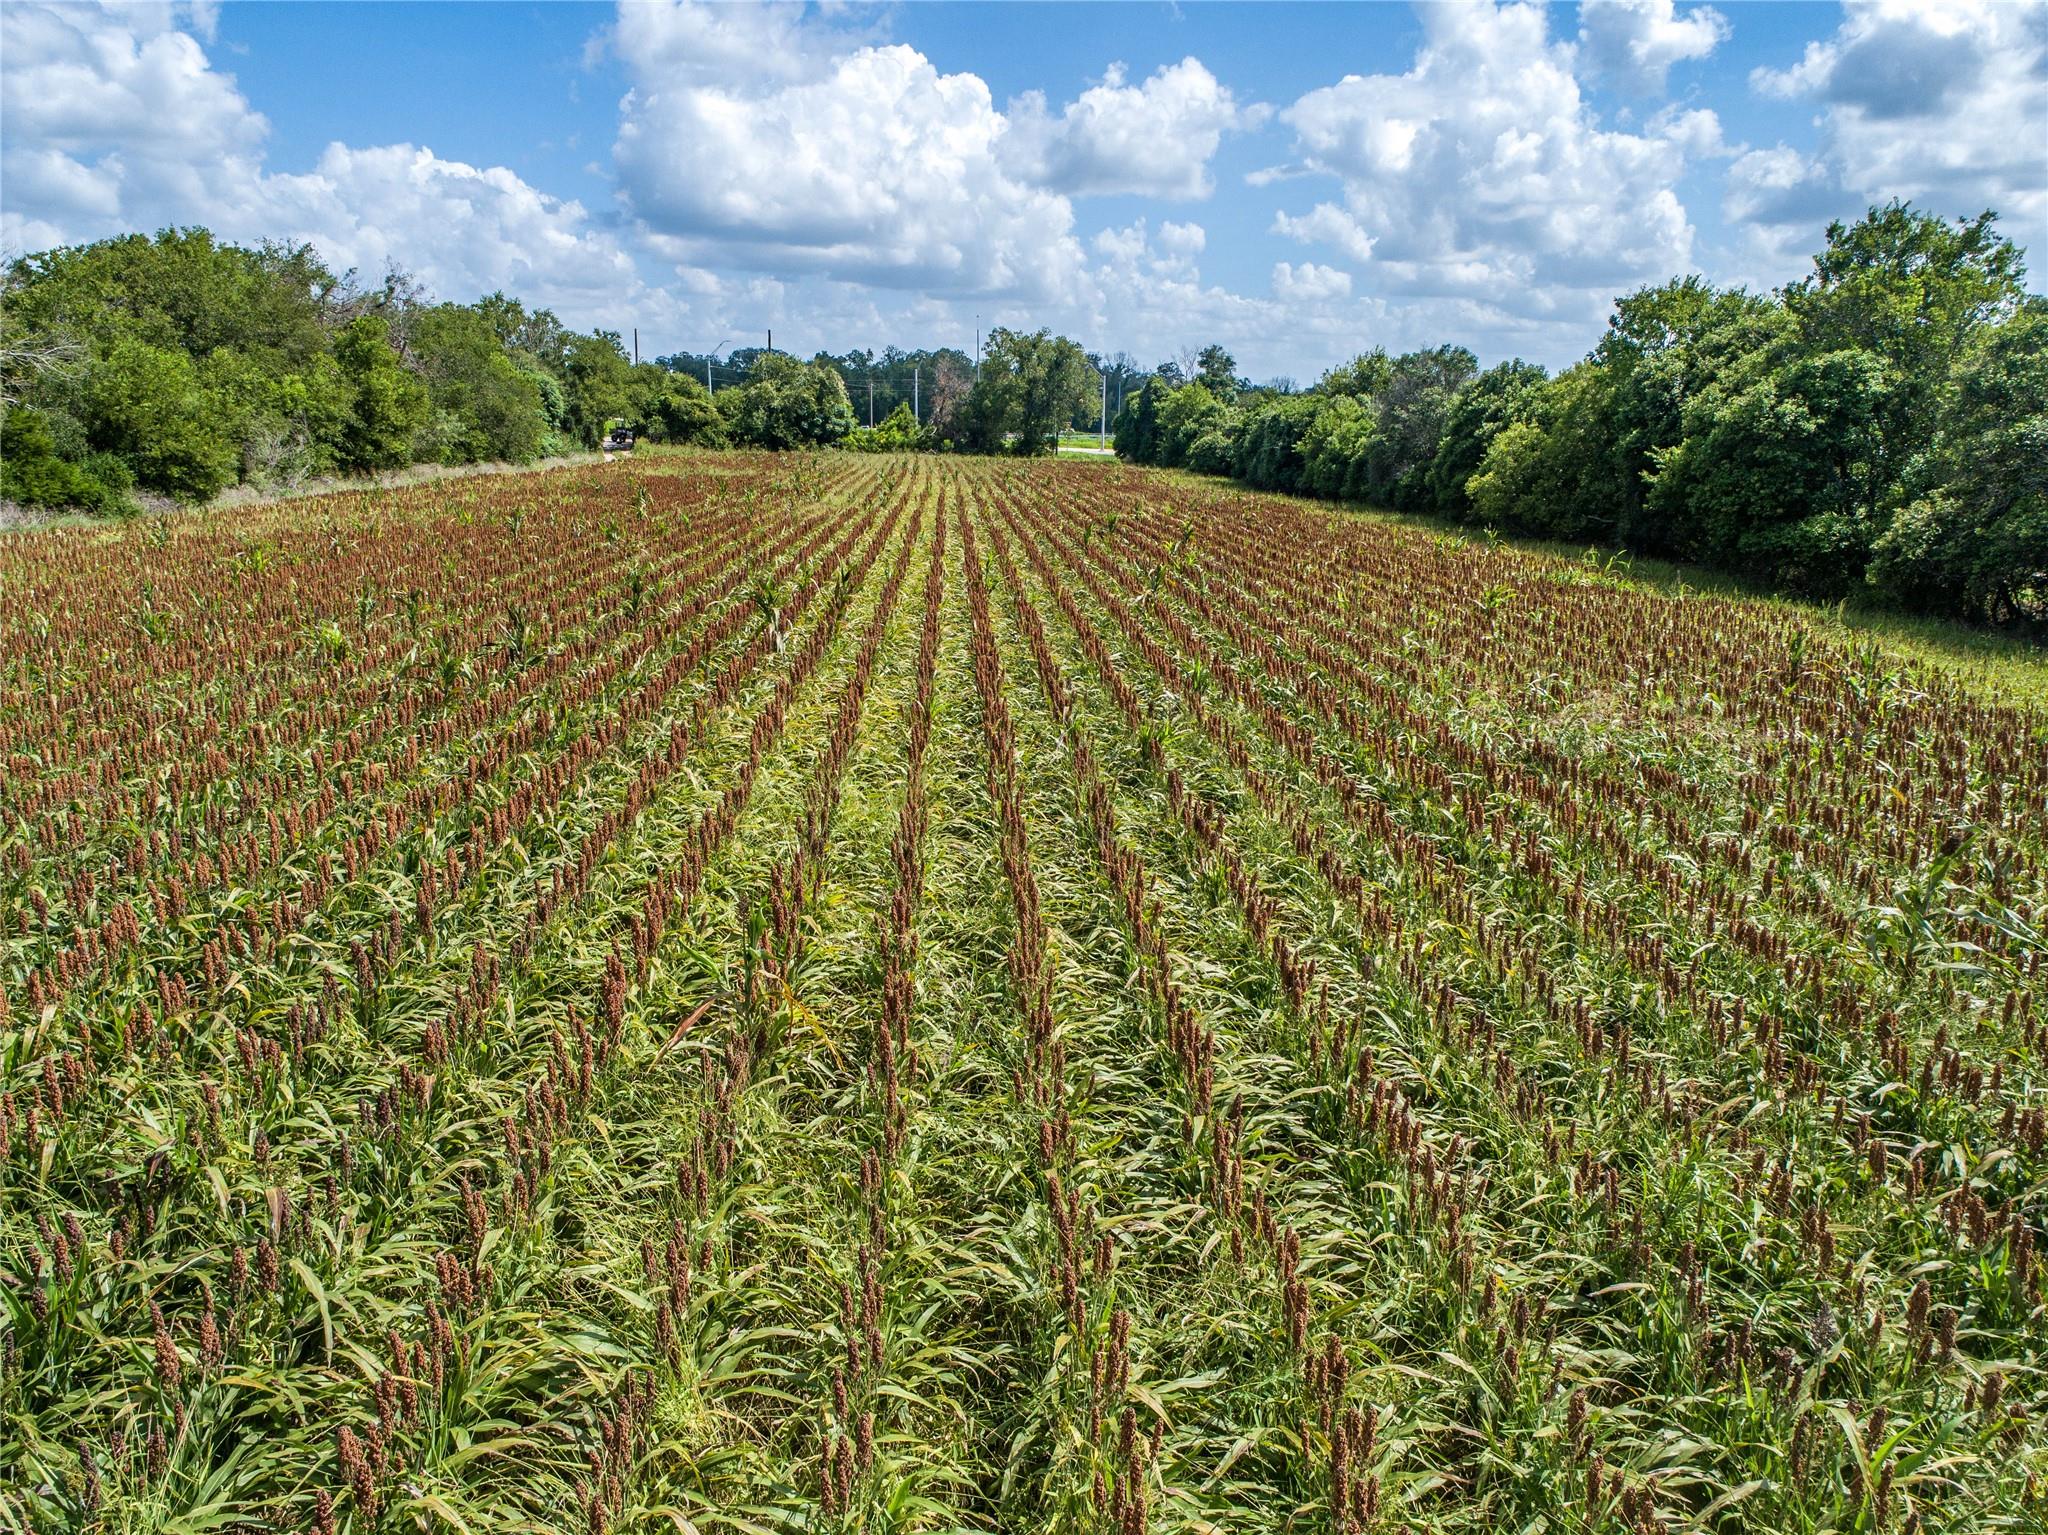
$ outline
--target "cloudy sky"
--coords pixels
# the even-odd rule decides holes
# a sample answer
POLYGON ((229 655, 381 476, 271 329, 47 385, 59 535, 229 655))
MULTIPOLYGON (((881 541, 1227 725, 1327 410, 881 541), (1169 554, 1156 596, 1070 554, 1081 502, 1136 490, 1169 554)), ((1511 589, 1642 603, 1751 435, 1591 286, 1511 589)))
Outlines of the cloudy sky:
POLYGON ((1220 339, 1252 376, 1310 378, 1359 350, 1463 341, 1482 355, 1567 364, 1594 343, 1613 294, 1682 272, 1770 287, 1802 271, 1828 220, 1899 195, 1950 217, 1990 208, 2048 268, 2048 0, 1679 5, 1672 0, 1589 0, 1575 7, 1242 5, 709 7, 672 0, 618 5, 8 4, 0 7, 0 240, 11 254, 179 222, 234 237, 309 239, 335 264, 375 278, 396 261, 445 298, 511 291, 581 326, 639 327, 643 353, 775 341, 792 350, 972 343, 977 325, 1046 325, 1148 362, 1220 339))

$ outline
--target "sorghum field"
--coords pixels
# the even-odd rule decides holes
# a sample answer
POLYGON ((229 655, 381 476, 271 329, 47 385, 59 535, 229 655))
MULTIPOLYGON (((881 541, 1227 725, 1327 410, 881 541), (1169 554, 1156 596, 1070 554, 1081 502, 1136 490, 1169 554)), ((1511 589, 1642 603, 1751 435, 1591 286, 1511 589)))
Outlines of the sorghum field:
POLYGON ((1596 567, 1109 465, 735 454, 470 480, 107 530, 52 529, 0 547, 0 1525, 50 1530, 1622 1532, 2041 1530, 2047 1517, 2048 714, 1779 606, 1656 591, 1596 567))

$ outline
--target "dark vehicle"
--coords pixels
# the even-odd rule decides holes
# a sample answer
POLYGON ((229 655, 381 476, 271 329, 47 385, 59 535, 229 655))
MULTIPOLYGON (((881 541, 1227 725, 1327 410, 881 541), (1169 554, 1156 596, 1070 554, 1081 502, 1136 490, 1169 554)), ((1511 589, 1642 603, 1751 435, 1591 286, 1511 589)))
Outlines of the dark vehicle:
POLYGON ((614 427, 603 440, 602 447, 603 452, 629 452, 633 450, 635 441, 632 431, 625 426, 614 427))

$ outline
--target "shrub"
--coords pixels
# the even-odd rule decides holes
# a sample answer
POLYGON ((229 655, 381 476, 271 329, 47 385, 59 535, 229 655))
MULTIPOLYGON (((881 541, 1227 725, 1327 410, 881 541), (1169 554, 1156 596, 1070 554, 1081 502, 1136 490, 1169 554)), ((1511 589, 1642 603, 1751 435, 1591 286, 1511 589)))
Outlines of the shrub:
POLYGON ((335 341, 335 357, 351 394, 351 408, 340 435, 338 458, 343 469, 374 470, 401 466, 408 461, 414 435, 426 425, 431 407, 426 388, 406 370, 388 340, 388 325, 381 317, 365 316, 352 321, 335 341))
POLYGON ((195 365, 185 353, 124 339, 89 373, 85 411, 90 446, 96 451, 117 453, 133 467, 138 484, 188 502, 204 501, 238 479, 240 464, 239 443, 225 417, 224 403, 202 390, 195 365))
POLYGON ((808 447, 837 442, 854 428, 854 419, 840 374, 833 367, 806 363, 782 353, 763 353, 754 360, 746 383, 717 395, 717 408, 731 438, 740 444, 775 449, 808 447))
MULTIPOLYGON (((1230 417, 1230 410, 1207 388, 1199 384, 1189 384, 1170 391, 1158 407, 1154 462, 1169 467, 1187 466, 1194 443, 1206 432, 1223 430, 1230 417)), ((1209 472, 1228 473, 1227 466, 1209 472)))
POLYGON ((73 508, 100 513, 113 513, 133 509, 127 494, 135 482, 132 473, 121 459, 111 454, 95 454, 78 463, 59 458, 50 425, 40 411, 18 407, 0 420, 0 498, 27 506, 56 509, 73 508))
POLYGON ((899 403, 883 422, 872 428, 857 428, 842 439, 840 446, 856 452, 892 452, 925 450, 932 446, 932 434, 918 423, 907 403, 899 403))
POLYGON ((1185 460, 1185 466, 1199 473, 1228 476, 1232 473, 1233 459, 1231 439, 1225 431, 1212 428, 1199 435, 1188 448, 1185 460))
POLYGON ((688 374, 676 373, 663 380, 661 389, 646 402, 641 423, 646 435, 654 442, 715 447, 726 443, 726 425, 711 395, 702 384, 688 374))
POLYGON ((1238 471, 1248 483, 1261 488, 1292 491, 1302 489, 1307 464, 1302 448, 1323 401, 1311 394, 1272 399, 1245 417, 1237 457, 1238 471))

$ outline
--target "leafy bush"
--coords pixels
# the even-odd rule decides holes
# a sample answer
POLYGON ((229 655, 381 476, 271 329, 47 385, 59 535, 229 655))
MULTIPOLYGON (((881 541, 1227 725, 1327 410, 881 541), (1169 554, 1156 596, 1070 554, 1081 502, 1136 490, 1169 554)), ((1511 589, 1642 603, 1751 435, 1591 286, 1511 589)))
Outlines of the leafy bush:
POLYGON ((1468 479, 1464 497, 1475 521, 1492 526, 1513 526, 1536 488, 1546 437, 1541 428, 1525 420, 1504 425, 1490 440, 1479 471, 1468 479))
POLYGON ((726 424, 711 395, 701 383, 688 374, 669 374, 658 392, 649 398, 641 413, 641 428, 652 442, 721 447, 726 443, 726 424))
POLYGON ((1670 513, 1686 553, 1805 592, 1837 596, 1859 579, 1876 532, 1887 464, 1875 421, 1892 383, 1884 359, 1868 351, 1850 351, 1794 360, 1728 397, 1711 390, 1686 411, 1686 439, 1663 459, 1652 503, 1670 513))
POLYGON ((138 484, 188 502, 204 501, 238 479, 241 455, 226 400, 202 387, 198 369, 185 353, 124 338, 90 374, 86 396, 86 423, 92 449, 121 455, 132 467, 138 484))
POLYGON ((774 449, 811 447, 837 442, 854 429, 854 418, 840 374, 832 367, 809 364, 783 353, 762 353, 754 359, 746 383, 718 394, 716 405, 731 440, 742 445, 774 449))
POLYGON ((432 412, 414 439, 413 455, 416 460, 449 463, 489 461, 527 462, 537 457, 549 426, 542 391, 533 372, 505 353, 485 317, 473 308, 443 303, 413 318, 409 339, 425 382, 432 412))
POLYGON ((335 357, 351 397, 351 410, 340 435, 337 455, 342 468, 353 471, 387 469, 409 463, 414 436, 428 424, 432 407, 427 389, 403 365, 388 339, 388 323, 381 318, 366 316, 354 320, 335 341, 335 357))
POLYGON ((1376 425, 1370 406, 1351 394, 1319 397, 1319 406, 1297 445, 1303 461, 1300 486, 1305 493, 1332 498, 1351 498, 1363 494, 1357 468, 1362 462, 1376 425))
MULTIPOLYGON (((435 304, 401 273, 368 292, 326 269, 309 246, 268 244, 251 249, 217 243, 205 230, 169 230, 38 253, 7 266, 5 300, 9 355, 62 358, 62 367, 16 367, 7 380, 10 396, 42 414, 58 459, 79 466, 92 454, 114 455, 124 468, 86 474, 105 488, 134 484, 192 502, 232 484, 288 485, 320 473, 395 468, 409 462, 523 461, 592 443, 606 420, 661 392, 665 369, 630 365, 615 334, 577 335, 550 314, 495 293, 473 305, 435 304)), ((76 505, 89 495, 83 481, 39 467, 14 477, 76 505)))
POLYGON ((1088 399, 1095 376, 1086 355, 1074 340, 1042 330, 1026 332, 997 327, 992 332, 971 389, 959 412, 957 437, 963 446, 982 453, 1013 452, 1026 455, 1055 451, 1060 427, 1088 399))
MULTIPOLYGON (((1209 389, 1200 384, 1188 384, 1169 392, 1158 406, 1154 462, 1169 467, 1186 466, 1195 441, 1207 432, 1223 430, 1232 413, 1209 389)), ((1211 472, 1229 472, 1226 467, 1211 472)))
POLYGON ((1445 415, 1428 473, 1429 490, 1436 509, 1454 515, 1466 508, 1466 482, 1476 473, 1495 435, 1510 425, 1526 418, 1546 379, 1543 368, 1515 359, 1482 372, 1454 397, 1445 415))
POLYGON ((925 450, 932 446, 932 434, 918 423, 908 403, 900 403, 877 427, 858 427, 841 440, 840 446, 852 451, 875 453, 925 450))
POLYGON ((1233 470, 1233 453, 1231 439, 1225 431, 1212 427, 1197 437, 1188 449, 1185 461, 1187 467, 1197 472, 1214 475, 1230 475, 1233 470))
POLYGON ((1453 514, 1491 527, 1573 541, 1614 536, 1616 493, 1608 375, 1594 364, 1582 364, 1530 389, 1517 406, 1521 417, 1495 429, 1478 470, 1466 482, 1466 494, 1453 514))
POLYGON ((1992 331, 1960 361, 1954 394, 1943 415, 1933 448, 1913 465, 1908 482, 1917 492, 1874 545, 1869 580, 1882 591, 1914 605, 1958 612, 1993 622, 2048 622, 2048 305, 2035 300, 2011 322, 1992 331))
POLYGON ((1307 464, 1301 447, 1317 415, 1320 402, 1312 394, 1272 398, 1246 416, 1239 438, 1237 473, 1253 486, 1293 492, 1302 488, 1307 464))
POLYGON ((112 455, 96 454, 78 463, 59 457, 49 424, 39 411, 19 407, 0 419, 0 499, 32 507, 114 513, 133 508, 127 493, 133 486, 133 478, 123 461, 112 455))
POLYGON ((1124 402, 1113 423, 1112 444, 1119 457, 1129 462, 1149 464, 1157 463, 1158 411, 1167 388, 1159 379, 1150 379, 1124 402))

